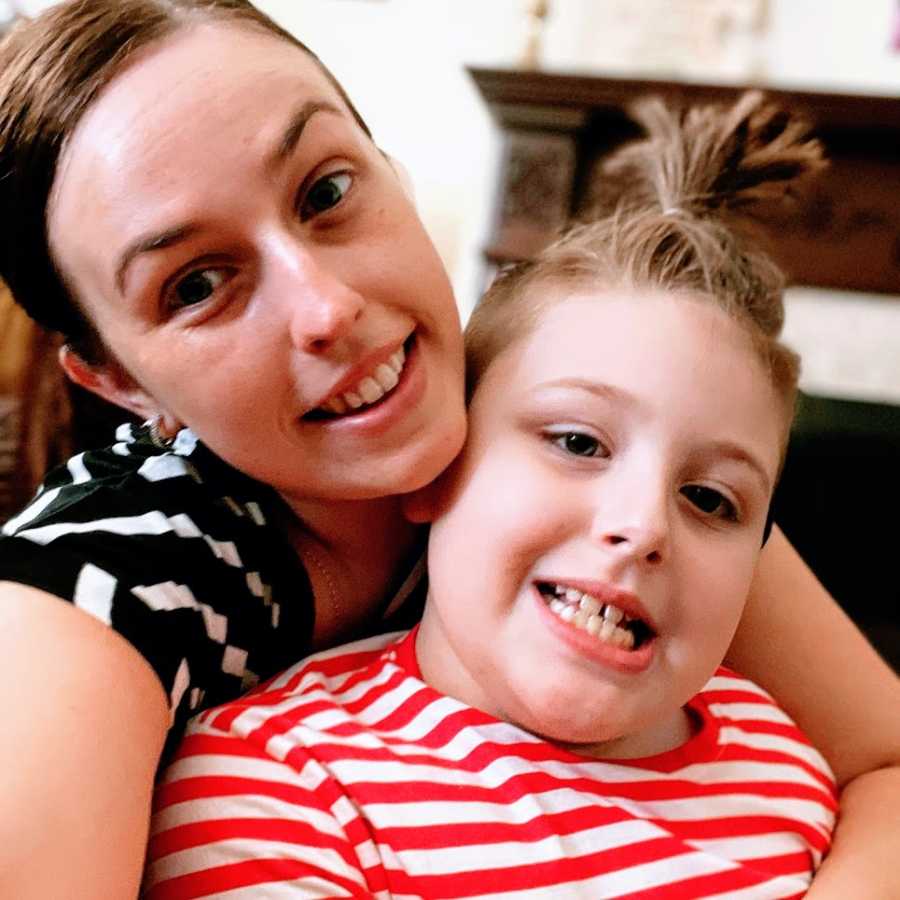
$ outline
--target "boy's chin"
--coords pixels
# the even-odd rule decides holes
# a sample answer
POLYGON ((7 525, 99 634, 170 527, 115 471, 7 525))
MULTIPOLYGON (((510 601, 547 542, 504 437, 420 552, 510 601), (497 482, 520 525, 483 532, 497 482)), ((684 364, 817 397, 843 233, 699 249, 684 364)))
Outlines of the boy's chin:
POLYGON ((556 703, 550 708, 530 708, 526 713, 519 716, 516 723, 525 730, 543 739, 582 755, 596 755, 592 749, 609 744, 618 743, 625 731, 613 723, 598 721, 597 712, 586 711, 584 715, 574 714, 572 704, 556 703))

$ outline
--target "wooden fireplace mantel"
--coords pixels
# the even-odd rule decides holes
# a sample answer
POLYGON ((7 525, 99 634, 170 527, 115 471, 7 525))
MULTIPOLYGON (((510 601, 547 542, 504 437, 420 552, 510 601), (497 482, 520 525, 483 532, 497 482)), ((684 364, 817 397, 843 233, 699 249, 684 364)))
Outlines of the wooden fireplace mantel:
MULTIPOLYGON (((530 256, 548 242, 566 221, 584 211, 595 187, 597 163, 615 147, 641 133, 626 111, 631 103, 642 96, 658 95, 681 104, 734 100, 745 87, 470 67, 470 73, 502 131, 505 144, 495 225, 484 252, 491 263, 500 264, 530 256)), ((829 170, 798 201, 793 209, 772 214, 765 220, 771 251, 795 284, 900 295, 900 98, 786 90, 765 88, 765 93, 785 107, 803 112, 812 122, 832 161, 829 170)))

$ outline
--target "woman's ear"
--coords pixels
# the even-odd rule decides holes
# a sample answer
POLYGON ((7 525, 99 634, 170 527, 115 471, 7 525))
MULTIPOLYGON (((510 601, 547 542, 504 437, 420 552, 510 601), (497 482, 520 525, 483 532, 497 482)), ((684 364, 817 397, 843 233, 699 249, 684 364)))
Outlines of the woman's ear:
POLYGON ((140 418, 148 419, 166 414, 161 411, 158 403, 138 385, 130 375, 115 361, 98 364, 88 362, 68 345, 63 345, 59 351, 59 364, 68 378, 77 385, 96 394, 106 400, 133 413, 140 418))

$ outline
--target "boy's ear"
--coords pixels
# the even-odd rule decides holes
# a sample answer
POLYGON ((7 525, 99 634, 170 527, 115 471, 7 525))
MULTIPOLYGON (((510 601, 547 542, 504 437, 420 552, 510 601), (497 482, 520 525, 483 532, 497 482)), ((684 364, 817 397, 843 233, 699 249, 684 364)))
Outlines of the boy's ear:
POLYGON ((403 497, 403 512, 409 521, 416 524, 423 524, 432 522, 436 514, 436 508, 435 495, 437 491, 436 482, 431 483, 403 497))
POLYGON ((60 348, 58 357, 60 365, 67 377, 76 384, 112 403, 129 411, 146 420, 163 414, 157 402, 139 386, 129 374, 115 361, 99 364, 89 363, 67 344, 60 348))
POLYGON ((453 504, 460 486, 461 464, 464 453, 459 456, 434 480, 416 491, 403 496, 403 511, 407 519, 415 524, 433 523, 443 515, 453 504))
POLYGON ((455 462, 447 469, 431 482, 418 490, 404 496, 403 501, 403 510, 407 519, 416 524, 432 523, 442 515, 450 502, 455 482, 454 474, 456 467, 455 462))

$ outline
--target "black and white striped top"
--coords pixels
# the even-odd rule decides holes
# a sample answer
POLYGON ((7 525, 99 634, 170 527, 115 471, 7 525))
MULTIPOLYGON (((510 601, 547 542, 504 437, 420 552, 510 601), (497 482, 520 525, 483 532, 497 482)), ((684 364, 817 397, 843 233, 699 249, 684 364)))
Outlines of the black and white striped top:
MULTIPOLYGON (((308 653, 314 613, 310 583, 297 555, 279 526, 286 509, 277 494, 223 463, 185 428, 168 451, 153 446, 144 430, 125 425, 118 429, 113 447, 79 454, 51 474, 28 507, 5 524, 0 542, 0 579, 31 585, 68 600, 115 628, 152 664, 170 697, 173 726, 170 739, 179 737, 185 722, 197 710, 233 699, 255 683, 278 672, 308 653)), ((421 601, 421 562, 404 574, 390 609, 402 604, 403 615, 384 620, 385 631, 412 616, 421 601)))

